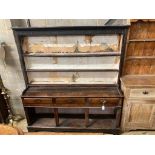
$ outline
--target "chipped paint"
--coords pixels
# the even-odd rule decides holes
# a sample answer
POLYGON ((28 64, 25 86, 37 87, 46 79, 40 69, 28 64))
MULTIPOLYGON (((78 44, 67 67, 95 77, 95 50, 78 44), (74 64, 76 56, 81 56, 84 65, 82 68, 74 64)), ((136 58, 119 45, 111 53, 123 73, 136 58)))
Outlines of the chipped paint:
POLYGON ((91 52, 106 52, 111 51, 109 52, 115 51, 119 51, 119 47, 121 39, 120 38, 118 35, 114 35, 90 36, 86 36, 82 35, 84 36, 61 36, 41 37, 25 37, 23 44, 23 49, 25 52, 28 51, 31 53, 40 53, 38 52, 47 53, 64 53, 91 52))

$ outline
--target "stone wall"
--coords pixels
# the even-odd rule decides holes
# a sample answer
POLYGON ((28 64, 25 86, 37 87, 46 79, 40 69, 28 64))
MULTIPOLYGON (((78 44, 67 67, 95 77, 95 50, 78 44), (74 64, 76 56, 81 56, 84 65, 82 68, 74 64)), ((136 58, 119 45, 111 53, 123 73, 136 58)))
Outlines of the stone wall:
MULTIPOLYGON (((0 58, 0 74, 2 78, 3 82, 5 86, 9 91, 10 98, 10 102, 14 111, 15 114, 19 114, 24 116, 24 113, 23 108, 21 102, 20 96, 22 91, 25 87, 25 86, 21 69, 19 59, 18 53, 15 42, 13 34, 11 27, 11 23, 10 20, 1 19, 0 22, 0 42, 5 42, 6 46, 4 47, 5 49, 5 59, 0 58)), ((0 52, 2 52, 1 50, 0 52)))

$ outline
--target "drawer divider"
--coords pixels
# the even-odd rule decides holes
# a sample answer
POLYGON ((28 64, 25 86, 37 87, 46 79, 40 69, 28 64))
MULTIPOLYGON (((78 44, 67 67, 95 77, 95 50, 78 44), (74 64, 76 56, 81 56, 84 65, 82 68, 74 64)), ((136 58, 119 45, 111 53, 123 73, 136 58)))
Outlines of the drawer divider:
MULTIPOLYGON (((58 108, 54 108, 54 113, 55 125, 58 126, 59 126, 59 117, 58 108)), ((56 98, 52 99, 52 101, 55 105, 56 103, 56 99, 54 99, 56 98)))

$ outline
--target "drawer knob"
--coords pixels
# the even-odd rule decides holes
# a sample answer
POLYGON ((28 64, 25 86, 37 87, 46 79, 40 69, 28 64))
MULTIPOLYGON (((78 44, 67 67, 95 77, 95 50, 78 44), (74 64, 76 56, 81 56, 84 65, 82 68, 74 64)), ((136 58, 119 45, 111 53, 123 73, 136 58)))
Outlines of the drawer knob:
POLYGON ((149 92, 147 91, 143 91, 144 96, 145 95, 149 94, 149 92))

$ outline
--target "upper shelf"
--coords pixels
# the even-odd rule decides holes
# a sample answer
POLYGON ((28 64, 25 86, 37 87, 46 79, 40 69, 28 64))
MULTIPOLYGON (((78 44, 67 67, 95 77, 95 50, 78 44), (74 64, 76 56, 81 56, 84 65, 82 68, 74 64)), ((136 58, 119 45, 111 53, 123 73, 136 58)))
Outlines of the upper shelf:
POLYGON ((130 56, 126 57, 126 60, 139 59, 155 59, 155 56, 130 56))
POLYGON ((27 57, 79 57, 77 56, 82 57, 86 57, 84 56, 90 57, 97 56, 95 57, 100 56, 119 56, 122 54, 119 52, 97 52, 95 53, 49 53, 51 54, 47 53, 27 53, 29 54, 24 53, 24 56, 27 57))
POLYGON ((122 42, 122 35, 118 35, 112 34, 114 35, 80 35, 62 36, 58 36, 30 37, 24 37, 24 38, 22 42, 22 46, 23 54, 25 55, 50 56, 63 56, 65 55, 70 56, 74 56, 81 55, 79 56, 88 55, 105 55, 120 53, 121 49, 120 47, 122 42))
POLYGON ((155 38, 150 39, 146 38, 147 39, 132 39, 128 41, 130 42, 151 42, 155 41, 155 38))
POLYGON ((81 69, 79 68, 77 69, 28 69, 25 71, 30 72, 79 72, 77 71, 82 72, 89 72, 94 71, 92 72, 96 71, 95 72, 101 71, 106 72, 117 72, 120 70, 118 69, 110 69, 106 68, 108 69, 95 68, 85 69, 87 68, 82 69, 81 67, 81 69))

